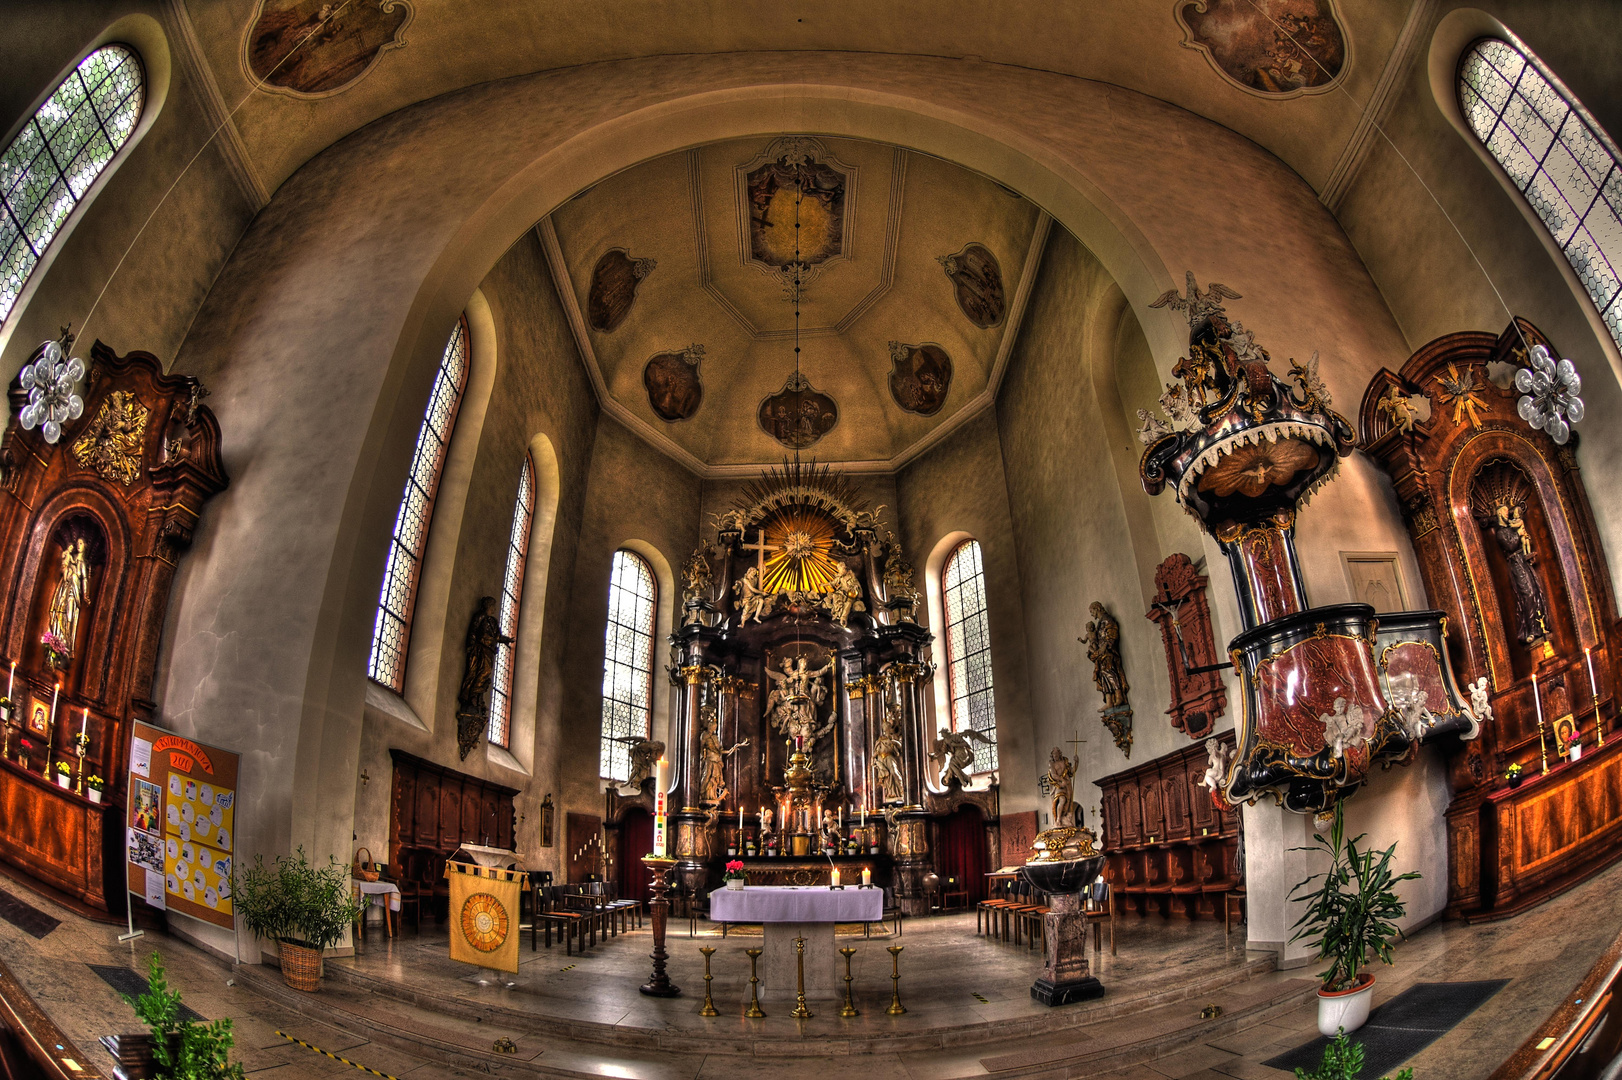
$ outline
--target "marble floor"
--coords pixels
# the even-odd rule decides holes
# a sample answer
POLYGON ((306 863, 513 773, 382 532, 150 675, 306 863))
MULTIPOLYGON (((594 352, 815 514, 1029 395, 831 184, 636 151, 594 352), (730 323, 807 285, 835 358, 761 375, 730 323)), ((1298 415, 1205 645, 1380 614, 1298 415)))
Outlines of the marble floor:
MULTIPOLYGON (((1224 947, 1221 925, 1118 921, 1119 956, 1093 954, 1108 993, 1102 1000, 1050 1010, 1032 1003, 1027 990, 1041 965, 1036 952, 975 936, 973 914, 909 921, 901 938, 840 938, 857 949, 852 968, 859 1018, 840 1019, 835 1001, 812 1001, 813 1019, 795 1021, 786 1002, 766 1002, 766 1020, 743 1019, 749 939, 687 936, 686 920, 672 922, 670 973, 684 995, 668 1000, 645 998, 634 989, 648 973, 651 938, 646 928, 568 957, 559 946, 530 953, 526 939, 516 977, 450 963, 443 931, 430 927, 389 940, 374 926, 355 957, 331 961, 321 994, 302 995, 283 987, 275 968, 228 965, 159 932, 121 945, 117 927, 87 921, 6 879, 0 886, 62 923, 40 939, 0 921, 0 956, 87 1058, 110 1072, 99 1035, 139 1029, 131 1011, 88 965, 114 963, 144 972, 148 953, 160 950, 186 1002, 206 1017, 235 1020, 238 1055, 250 1075, 276 1078, 356 1076, 355 1068, 289 1042, 278 1030, 386 1075, 421 1080, 474 1075, 710 1078, 764 1075, 913 1080, 969 1076, 1102 1076, 1125 1080, 1285 1080, 1288 1075, 1261 1062, 1316 1035, 1310 969, 1276 973, 1269 957, 1224 947), (901 994, 908 1013, 890 1017, 890 944, 903 944, 901 994), (712 992, 720 1017, 699 1017, 703 991, 701 945, 714 945, 712 992), (1202 1021, 1199 1010, 1210 1002, 1224 1005, 1223 1018, 1202 1021), (518 1051, 496 1055, 493 1042, 510 1038, 518 1051)), ((1577 984, 1622 926, 1622 865, 1516 919, 1480 925, 1436 923, 1397 946, 1395 967, 1378 969, 1377 1005, 1417 982, 1509 978, 1510 985, 1412 1061, 1418 1080, 1487 1078, 1577 984)))

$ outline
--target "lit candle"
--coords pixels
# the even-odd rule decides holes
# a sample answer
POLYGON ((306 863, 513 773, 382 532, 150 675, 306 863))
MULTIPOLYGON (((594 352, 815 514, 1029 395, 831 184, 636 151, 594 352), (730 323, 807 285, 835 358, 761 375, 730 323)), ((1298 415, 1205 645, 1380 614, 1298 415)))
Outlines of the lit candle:
POLYGON ((10 666, 10 674, 8 680, 8 689, 7 696, 8 700, 12 698, 13 694, 15 670, 16 663, 13 659, 10 666))
POLYGON ((838 821, 840 832, 843 833, 843 806, 841 805, 838 809, 838 821))
POLYGON ((58 700, 60 689, 60 683, 57 683, 53 694, 53 698, 50 712, 48 720, 48 727, 54 724, 54 715, 58 700))
POLYGON ((840 885, 840 873, 837 868, 832 870, 831 875, 831 886, 837 889, 840 885))
POLYGON ((863 886, 871 886, 871 870, 864 867, 861 873, 862 881, 863 886))
POLYGON ((738 827, 741 833, 744 827, 744 809, 740 801, 740 804, 738 814, 738 827))
POLYGON ((85 737, 87 732, 88 718, 88 710, 86 707, 83 711, 80 734, 81 740, 85 737))
POLYGON ((1541 710, 1540 694, 1538 688, 1536 675, 1532 675, 1532 688, 1534 692, 1534 700, 1537 722, 1540 729, 1540 734, 1543 724, 1543 716, 1541 710))
POLYGON ((866 814, 865 801, 861 809, 861 826, 865 828, 865 822, 866 814))
POLYGON ((669 783, 669 764, 666 758, 661 757, 656 765, 655 806, 655 815, 663 815, 666 811, 666 800, 669 783))

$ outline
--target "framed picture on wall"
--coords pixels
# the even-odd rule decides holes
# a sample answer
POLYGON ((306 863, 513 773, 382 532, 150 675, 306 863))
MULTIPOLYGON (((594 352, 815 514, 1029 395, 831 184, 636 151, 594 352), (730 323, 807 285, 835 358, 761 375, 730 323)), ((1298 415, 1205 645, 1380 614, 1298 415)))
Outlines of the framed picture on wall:
POLYGON ((27 728, 30 733, 36 736, 43 737, 47 735, 50 724, 50 708, 49 703, 37 698, 29 700, 27 716, 27 728))
POLYGON ((1408 610, 1408 605, 1397 554, 1393 552, 1341 552, 1353 603, 1368 603, 1378 613, 1408 610))
POLYGON ((540 808, 540 843, 542 847, 554 847, 554 818, 555 810, 551 795, 547 793, 540 808))

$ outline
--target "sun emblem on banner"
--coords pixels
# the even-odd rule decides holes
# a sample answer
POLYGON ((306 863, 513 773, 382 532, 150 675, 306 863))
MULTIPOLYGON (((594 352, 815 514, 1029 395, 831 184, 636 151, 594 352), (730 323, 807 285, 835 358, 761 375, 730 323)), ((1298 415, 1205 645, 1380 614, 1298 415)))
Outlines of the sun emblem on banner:
POLYGON ((482 952, 492 952, 500 948, 508 936, 509 918, 504 906, 492 894, 480 892, 470 895, 461 907, 461 926, 465 940, 476 949, 482 952))

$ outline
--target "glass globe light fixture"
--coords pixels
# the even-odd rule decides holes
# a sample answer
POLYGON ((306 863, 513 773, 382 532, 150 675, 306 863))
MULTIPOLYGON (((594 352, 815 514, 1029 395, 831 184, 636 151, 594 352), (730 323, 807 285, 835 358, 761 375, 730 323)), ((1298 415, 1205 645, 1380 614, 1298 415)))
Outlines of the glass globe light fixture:
POLYGON ((36 360, 22 369, 19 376, 22 387, 29 391, 29 399, 18 416, 25 431, 40 427, 47 443, 54 444, 60 439, 62 422, 79 418, 83 410, 83 399, 74 392, 76 384, 86 374, 83 360, 67 357, 61 344, 55 341, 48 341, 41 346, 36 360))
POLYGON ((1556 362, 1545 345, 1539 344, 1531 350, 1529 367, 1518 369, 1515 378, 1515 387, 1523 394, 1518 403, 1518 412, 1531 426, 1547 433, 1557 444, 1564 445, 1569 439, 1570 427, 1584 419, 1585 407, 1580 395, 1581 378, 1571 360, 1563 358, 1556 362))

